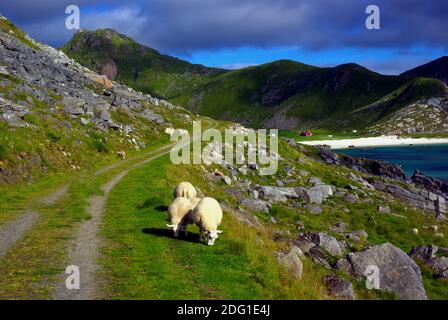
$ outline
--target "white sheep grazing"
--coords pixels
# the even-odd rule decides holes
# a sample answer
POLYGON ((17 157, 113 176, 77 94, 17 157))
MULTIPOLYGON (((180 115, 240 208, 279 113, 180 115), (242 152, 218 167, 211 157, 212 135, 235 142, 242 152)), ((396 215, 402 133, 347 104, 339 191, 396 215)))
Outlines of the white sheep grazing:
POLYGON ((170 224, 167 224, 167 227, 173 230, 174 234, 174 237, 178 237, 182 231, 187 236, 187 227, 191 220, 190 216, 193 205, 192 201, 184 197, 176 197, 168 209, 168 213, 170 224))
POLYGON ((213 246, 215 241, 222 232, 218 228, 222 220, 222 210, 217 200, 209 197, 206 197, 202 199, 192 211, 191 217, 193 222, 199 227, 200 231, 201 241, 206 240, 209 246, 213 246))
POLYGON ((198 204, 201 200, 201 198, 196 197, 192 200, 191 200, 193 208, 194 209, 198 204))
POLYGON ((187 182, 181 182, 180 184, 176 186, 173 192, 174 199, 175 198, 182 197, 192 200, 196 197, 197 193, 196 189, 195 188, 191 183, 187 182))
POLYGON ((439 233, 438 232, 438 226, 436 225, 431 225, 430 227, 434 233, 435 234, 439 233))

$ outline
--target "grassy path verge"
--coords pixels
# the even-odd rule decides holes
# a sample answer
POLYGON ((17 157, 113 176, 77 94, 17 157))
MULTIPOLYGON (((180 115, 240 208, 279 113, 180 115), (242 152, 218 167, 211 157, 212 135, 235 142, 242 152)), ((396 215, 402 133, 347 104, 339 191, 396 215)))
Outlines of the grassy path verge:
MULTIPOLYGON (((33 227, 38 221, 40 217, 39 213, 30 209, 28 209, 16 219, 11 221, 0 227, 0 259, 27 233, 29 229, 33 227)), ((42 198, 38 201, 41 205, 45 206, 49 206, 53 204, 63 197, 68 190, 68 185, 64 185, 53 192, 53 193, 42 198)))
POLYGON ((101 280, 101 294, 96 298, 129 299, 304 299, 315 299, 326 296, 320 278, 306 263, 304 276, 300 282, 290 277, 277 263, 273 254, 277 248, 266 232, 249 228, 228 213, 224 214, 223 228, 224 232, 212 248, 198 242, 198 229, 190 225, 190 236, 185 239, 174 239, 171 232, 166 228, 166 207, 171 201, 173 186, 184 179, 192 182, 208 195, 216 197, 219 201, 223 201, 223 195, 217 190, 211 190, 207 185, 199 166, 175 166, 170 163, 169 157, 165 156, 157 159, 131 172, 111 191, 105 212, 102 233, 105 240, 101 252, 99 276, 101 280))
POLYGON ((82 223, 77 233, 77 235, 70 248, 68 254, 68 264, 78 266, 81 274, 81 283, 80 290, 67 290, 65 287, 65 275, 61 275, 60 284, 55 295, 55 299, 62 300, 73 299, 82 300, 93 299, 96 293, 98 285, 96 279, 95 274, 98 267, 97 263, 98 249, 100 242, 98 235, 99 228, 107 199, 111 190, 128 174, 131 169, 153 160, 169 152, 168 147, 163 147, 156 150, 152 153, 150 158, 134 164, 131 167, 120 172, 105 184, 101 188, 103 195, 98 195, 89 199, 89 206, 86 212, 90 215, 90 219, 82 223))
POLYGON ((118 173, 126 166, 131 166, 154 151, 161 144, 154 144, 151 149, 127 160, 116 162, 106 167, 95 175, 92 171, 85 171, 72 176, 66 173, 49 177, 31 185, 9 186, 4 186, 5 191, 2 195, 0 210, 0 226, 5 227, 15 219, 19 219, 25 212, 26 208, 30 208, 39 213, 39 219, 32 224, 33 228, 29 228, 22 234, 23 238, 0 259, 0 299, 48 299, 53 297, 55 283, 58 283, 58 276, 65 270, 67 257, 67 243, 75 238, 79 223, 92 218, 87 212, 89 198, 102 195, 101 186, 118 173), (59 193, 61 187, 55 190, 55 185, 64 185, 69 185, 67 192, 63 194, 59 193))
MULTIPOLYGON (((103 195, 99 196, 95 196, 89 199, 89 207, 87 211, 91 219, 82 223, 78 231, 75 239, 68 250, 68 264, 77 266, 79 268, 81 277, 81 284, 79 290, 68 290, 65 286, 65 274, 61 275, 55 295, 55 299, 62 300, 72 299, 81 300, 93 299, 96 294, 98 286, 96 276, 98 251, 101 241, 98 237, 99 227, 102 221, 105 205, 110 192, 132 169, 137 168, 154 160, 170 152, 173 144, 159 148, 148 154, 144 155, 146 159, 142 160, 143 156, 136 157, 132 160, 138 160, 138 162, 134 163, 124 170, 120 172, 105 184, 101 188, 103 195)), ((117 168, 117 165, 112 165, 96 172, 95 175, 117 168)), ((215 127, 216 123, 208 122, 208 127, 215 127)))

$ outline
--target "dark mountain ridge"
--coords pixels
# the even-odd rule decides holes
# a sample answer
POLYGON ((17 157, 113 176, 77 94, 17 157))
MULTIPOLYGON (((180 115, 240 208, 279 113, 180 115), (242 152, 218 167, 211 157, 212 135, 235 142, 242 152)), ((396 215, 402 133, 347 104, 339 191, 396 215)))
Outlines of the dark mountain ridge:
POLYGON ((448 56, 443 56, 433 61, 405 72, 401 74, 402 76, 419 77, 424 77, 438 79, 448 85, 448 56))

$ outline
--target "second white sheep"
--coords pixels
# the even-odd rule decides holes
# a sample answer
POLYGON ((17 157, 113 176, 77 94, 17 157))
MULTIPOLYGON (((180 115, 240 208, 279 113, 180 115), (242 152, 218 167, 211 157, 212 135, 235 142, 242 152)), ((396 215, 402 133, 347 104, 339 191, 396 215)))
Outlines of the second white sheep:
POLYGON ((191 200, 193 200, 196 198, 197 194, 196 188, 190 183, 188 182, 181 182, 181 183, 177 185, 174 189, 173 194, 174 198, 182 197, 187 198, 191 200))
POLYGON ((178 237, 181 232, 187 235, 187 227, 191 222, 190 214, 191 216, 191 211, 194 207, 192 201, 186 198, 182 197, 176 197, 168 209, 168 217, 171 223, 166 226, 174 231, 174 237, 178 237))
POLYGON ((218 230, 218 228, 221 223, 223 214, 222 215, 222 210, 217 200, 209 197, 205 197, 199 201, 199 202, 192 211, 191 216, 192 221, 199 227, 200 231, 201 241, 206 241, 209 246, 213 246, 219 234, 220 234, 224 231, 218 230))

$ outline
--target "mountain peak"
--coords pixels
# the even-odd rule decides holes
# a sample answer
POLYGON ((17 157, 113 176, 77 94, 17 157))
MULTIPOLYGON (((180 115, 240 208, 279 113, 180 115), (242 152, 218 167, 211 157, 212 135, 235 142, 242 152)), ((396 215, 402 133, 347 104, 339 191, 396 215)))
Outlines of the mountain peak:
POLYGON ((91 34, 109 39, 112 39, 116 37, 120 38, 127 39, 131 40, 135 42, 133 39, 124 34, 122 34, 115 30, 111 28, 100 28, 93 31, 84 30, 83 32, 87 34, 91 34))
POLYGON ((139 44, 131 38, 125 35, 120 33, 113 29, 107 28, 102 29, 98 29, 93 31, 84 29, 79 30, 72 38, 63 48, 67 50, 67 46, 73 47, 71 48, 76 51, 83 46, 93 49, 110 49, 125 46, 138 46, 142 49, 151 49, 147 47, 139 44))
POLYGON ((365 67, 355 63, 346 63, 334 67, 333 69, 337 71, 354 72, 359 71, 371 73, 375 73, 375 72, 365 67))
POLYGON ((448 56, 443 56, 439 58, 423 65, 410 70, 401 74, 404 76, 421 77, 434 78, 440 80, 446 84, 448 84, 448 56))
POLYGON ((86 30, 76 33, 70 41, 60 49, 65 53, 82 64, 99 73, 107 76, 112 80, 117 80, 132 86, 137 89, 151 94, 158 97, 168 98, 170 95, 169 91, 183 86, 187 86, 191 75, 198 77, 223 71, 213 68, 207 68, 201 65, 192 64, 174 57, 162 54, 156 50, 137 42, 131 38, 112 29, 106 28, 92 31, 86 30), (153 90, 153 86, 164 89, 157 92, 153 90))

